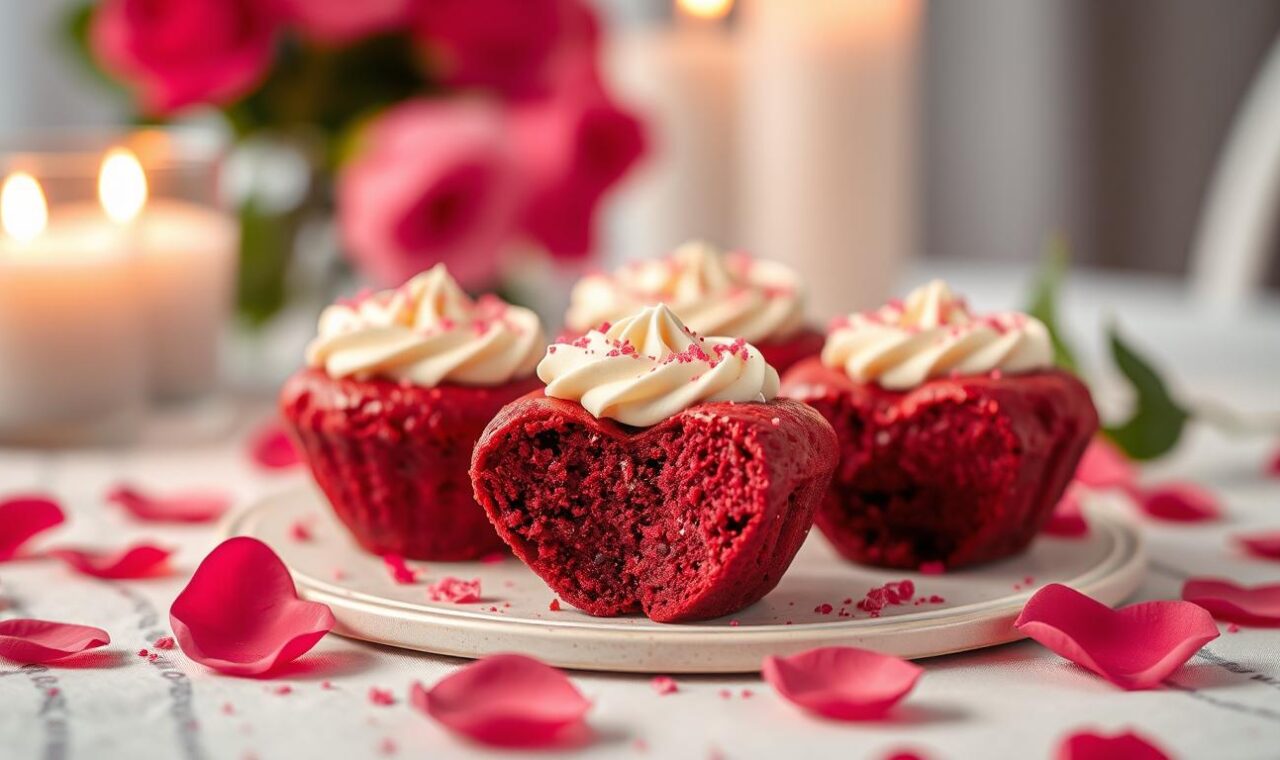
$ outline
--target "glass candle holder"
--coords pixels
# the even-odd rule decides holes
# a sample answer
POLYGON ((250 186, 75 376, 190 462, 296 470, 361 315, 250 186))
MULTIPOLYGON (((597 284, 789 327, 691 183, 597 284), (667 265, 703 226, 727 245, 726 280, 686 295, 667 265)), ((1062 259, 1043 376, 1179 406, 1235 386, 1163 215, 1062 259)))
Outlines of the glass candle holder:
POLYGON ((180 130, 144 130, 117 134, 68 133, 1 141, 0 242, 0 441, 41 444, 89 443, 129 436, 137 427, 148 398, 188 398, 203 395, 217 385, 220 339, 231 310, 238 234, 234 218, 217 207, 217 179, 223 144, 212 134, 180 130))

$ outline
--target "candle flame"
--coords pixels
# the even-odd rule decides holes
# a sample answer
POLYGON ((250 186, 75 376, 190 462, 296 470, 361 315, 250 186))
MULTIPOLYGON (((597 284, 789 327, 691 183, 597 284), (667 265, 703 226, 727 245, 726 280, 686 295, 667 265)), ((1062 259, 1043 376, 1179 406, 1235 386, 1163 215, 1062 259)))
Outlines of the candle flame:
POLYGON ((716 20, 726 17, 733 4, 733 0, 676 0, 680 10, 689 15, 704 20, 716 20))
POLYGON ((43 231, 47 223, 48 215, 47 204, 42 190, 37 180, 32 176, 24 172, 16 172, 6 178, 0 191, 0 223, 7 235, 23 243, 31 241, 43 231))
POLYGON ((106 155, 100 169, 98 185, 99 201, 107 216, 113 221, 119 224, 128 224, 139 214, 146 202, 148 193, 147 182, 144 171, 136 156, 126 148, 113 148, 106 155))

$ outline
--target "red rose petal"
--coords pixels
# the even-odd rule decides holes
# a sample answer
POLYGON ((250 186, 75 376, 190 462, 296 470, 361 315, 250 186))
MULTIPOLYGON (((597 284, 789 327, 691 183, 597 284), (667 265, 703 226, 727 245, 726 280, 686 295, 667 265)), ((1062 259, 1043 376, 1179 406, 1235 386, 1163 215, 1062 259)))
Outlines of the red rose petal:
POLYGON ((923 669, 903 659, 853 647, 827 647, 814 649, 788 657, 765 657, 762 667, 762 677, 785 699, 805 709, 827 717, 842 720, 857 720, 879 717, 909 693, 923 673, 923 669))
POLYGON ((1055 756, 1056 760, 1169 760, 1168 756, 1159 748, 1142 737, 1130 731, 1108 736, 1085 730, 1078 732, 1065 738, 1058 746, 1055 756))
POLYGON ((1136 484, 1136 469, 1126 455, 1113 444, 1101 437, 1096 437, 1089 444, 1077 467, 1074 479, 1086 486, 1097 489, 1128 488, 1136 484))
POLYGON ((1158 519, 1180 522, 1197 522, 1217 519, 1221 514, 1216 497, 1204 488, 1188 482, 1171 482, 1149 489, 1140 489, 1135 492, 1139 505, 1147 514, 1158 519))
POLYGON ((133 579, 155 577, 168 573, 167 561, 173 550, 145 543, 140 543, 122 550, 107 551, 66 548, 50 550, 47 554, 61 560, 79 573, 105 579, 133 579))
POLYGON ((468 581, 452 576, 446 576, 438 582, 427 587, 428 597, 433 601, 442 601, 457 604, 472 603, 481 600, 481 583, 479 579, 475 579, 468 581))
POLYGON ((1066 491, 1042 531, 1047 534, 1067 538, 1079 537, 1088 534, 1088 526, 1083 516, 1080 504, 1080 491, 1078 485, 1072 484, 1066 491))
POLYGON ((571 739, 576 730, 585 727, 583 719, 591 704, 561 672, 533 658, 517 654, 500 654, 484 658, 464 667, 439 681, 429 691, 415 683, 412 692, 412 704, 447 727, 482 743, 501 746, 535 747, 556 745, 571 739))
POLYGON ((106 498, 108 502, 120 505, 135 517, 144 521, 157 522, 198 523, 213 521, 222 516, 230 506, 230 498, 225 494, 213 491, 193 491, 170 494, 162 497, 146 494, 130 486, 121 485, 109 492, 106 498))
POLYGON ((1230 581, 1211 578, 1189 578, 1182 588, 1182 598, 1207 610, 1216 618, 1236 623, 1259 626, 1280 626, 1280 584, 1264 584, 1256 586, 1243 586, 1230 581))
POLYGON ((31 619, 11 619, 0 622, 0 657, 19 663, 43 663, 61 659, 85 650, 103 646, 110 643, 110 636, 99 628, 81 625, 31 619))
POLYGON ((334 625, 334 618, 327 605, 300 600, 286 566, 266 544, 246 536, 225 540, 204 559, 171 607, 170 618, 174 635, 182 651, 192 659, 221 672, 239 675, 258 675, 291 661, 310 650, 334 625))
POLYGON ((282 426, 277 422, 271 422, 257 429, 251 436, 249 442, 249 452, 251 460, 263 468, 275 470, 291 468, 301 463, 301 457, 297 449, 282 426))
POLYGON ((1210 615, 1201 608, 1188 602, 1167 600, 1140 603, 1114 610, 1081 593, 1060 584, 1049 584, 1032 596, 1015 622, 1017 628, 1051 650, 1126 689, 1145 689, 1157 685, 1194 655, 1204 645, 1220 634, 1210 615))
POLYGON ((17 556, 23 545, 34 536, 62 523, 66 518, 57 502, 48 497, 37 495, 21 495, 6 498, 0 502, 0 561, 6 561, 17 556))
POLYGON ((1235 540, 1250 554, 1261 558, 1273 560, 1280 560, 1280 531, 1268 532, 1236 536, 1235 540))

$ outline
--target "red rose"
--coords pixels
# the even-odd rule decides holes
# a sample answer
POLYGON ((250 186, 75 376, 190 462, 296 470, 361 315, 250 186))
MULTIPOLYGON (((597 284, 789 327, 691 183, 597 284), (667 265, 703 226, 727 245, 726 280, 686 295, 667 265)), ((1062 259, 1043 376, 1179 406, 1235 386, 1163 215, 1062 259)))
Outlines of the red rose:
POLYGON ((283 0, 283 6, 286 17, 297 26, 305 36, 324 43, 339 44, 353 41, 366 36, 395 29, 408 24, 411 16, 412 0, 283 0))
POLYGON ((459 282, 472 289, 490 284, 497 271, 502 246, 513 232, 519 197, 519 182, 503 115, 497 106, 470 98, 435 101, 414 99, 383 114, 368 130, 366 150, 338 176, 338 211, 343 238, 355 263, 383 285, 396 285, 437 262, 444 262, 459 282))
POLYGON ((644 154, 646 143, 642 122, 608 100, 601 88, 590 82, 565 86, 553 96, 513 106, 511 119, 527 193, 521 220, 524 230, 557 257, 582 257, 593 251, 595 209, 602 197, 644 154))
POLYGON ((255 87, 264 77, 270 65, 279 20, 272 3, 261 0, 107 0, 94 12, 90 32, 92 48, 103 66, 137 89, 144 111, 163 115, 193 104, 223 104, 234 101, 255 87))

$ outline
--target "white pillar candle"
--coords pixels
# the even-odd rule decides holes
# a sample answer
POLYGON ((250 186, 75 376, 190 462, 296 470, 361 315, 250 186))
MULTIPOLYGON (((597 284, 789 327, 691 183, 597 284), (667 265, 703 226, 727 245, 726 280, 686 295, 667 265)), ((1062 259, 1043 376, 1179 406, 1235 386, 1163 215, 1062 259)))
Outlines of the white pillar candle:
POLYGON ((715 18, 727 11, 731 0, 685 0, 677 5, 675 23, 667 27, 628 29, 615 38, 606 61, 606 73, 618 98, 645 117, 650 141, 650 153, 619 192, 613 206, 614 223, 609 247, 623 260, 659 255, 692 238, 703 238, 727 245, 733 244, 734 121, 736 117, 737 57, 732 34, 715 18))
POLYGON ((913 248, 916 217, 914 150, 916 125, 916 64, 920 3, 913 0, 744 0, 742 40, 742 98, 740 150, 742 242, 750 249, 793 265, 808 282, 812 315, 823 319, 881 303, 888 294, 900 267, 913 248))
POLYGON ((97 207, 88 204, 64 207, 48 215, 47 227, 43 226, 44 201, 35 182, 28 178, 8 183, 0 201, 6 233, 0 239, 0 440, 17 443, 58 444, 96 442, 125 435, 136 425, 144 407, 147 385, 145 351, 137 263, 97 207))

